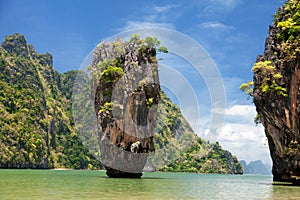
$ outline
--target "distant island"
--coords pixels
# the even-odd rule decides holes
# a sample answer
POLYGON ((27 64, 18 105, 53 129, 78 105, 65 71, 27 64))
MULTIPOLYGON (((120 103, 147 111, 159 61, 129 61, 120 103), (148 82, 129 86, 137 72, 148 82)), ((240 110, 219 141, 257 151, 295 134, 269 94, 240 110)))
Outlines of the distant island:
MULTIPOLYGON (((76 131, 72 114, 72 92, 75 79, 82 72, 74 70, 62 74, 54 70, 51 53, 41 54, 37 53, 33 46, 27 43, 24 36, 20 34, 14 34, 5 37, 0 49, 0 147, 0 168, 14 168, 19 169, 23 168, 40 169, 66 168, 70 169, 104 169, 102 163, 84 147, 81 139, 76 131)), ((147 160, 145 170, 152 171, 163 171, 205 173, 243 174, 242 166, 234 155, 224 149, 217 143, 209 144, 194 133, 191 127, 181 114, 180 108, 176 105, 160 90, 160 101, 161 107, 158 111, 157 121, 153 136, 153 143, 156 153, 147 160), (165 162, 166 156, 171 154, 176 155, 170 163, 165 162), (164 146, 168 146, 168 152, 162 150, 164 146), (176 139, 178 134, 182 135, 181 140, 176 139)), ((111 45, 117 47, 123 46, 121 41, 117 41, 111 45)), ((153 99, 149 99, 147 103, 151 105, 153 99)), ((121 69, 123 63, 116 63, 121 69)), ((115 68, 110 68, 106 65, 108 71, 115 68)))
POLYGON ((271 168, 272 167, 265 164, 260 160, 251 161, 248 165, 246 162, 247 161, 241 160, 240 162, 243 168, 244 174, 259 175, 272 175, 271 168))

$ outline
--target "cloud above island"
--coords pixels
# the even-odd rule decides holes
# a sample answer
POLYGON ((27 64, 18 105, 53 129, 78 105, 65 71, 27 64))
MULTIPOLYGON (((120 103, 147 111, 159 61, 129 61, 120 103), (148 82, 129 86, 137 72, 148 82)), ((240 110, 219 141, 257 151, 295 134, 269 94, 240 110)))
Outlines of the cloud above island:
POLYGON ((237 156, 239 160, 245 160, 248 162, 255 160, 261 160, 266 164, 271 164, 271 160, 268 145, 267 139, 265 135, 263 126, 261 124, 255 125, 253 120, 256 115, 255 105, 234 105, 229 108, 225 109, 225 120, 224 124, 222 128, 218 129, 218 140, 221 145, 226 149, 230 150, 233 154, 237 156))

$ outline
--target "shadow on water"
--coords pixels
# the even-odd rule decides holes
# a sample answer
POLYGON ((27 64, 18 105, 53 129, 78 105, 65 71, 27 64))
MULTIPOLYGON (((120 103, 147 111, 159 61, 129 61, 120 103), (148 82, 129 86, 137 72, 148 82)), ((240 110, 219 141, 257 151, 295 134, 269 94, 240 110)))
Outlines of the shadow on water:
POLYGON ((97 176, 97 177, 102 179, 106 179, 115 180, 113 179, 118 180, 127 180, 125 179, 132 180, 145 180, 143 179, 148 180, 146 179, 153 180, 157 180, 161 179, 159 180, 165 180, 169 178, 155 177, 149 177, 133 178, 111 178, 107 176, 97 176))
POLYGON ((272 185, 275 186, 291 187, 298 187, 300 190, 300 185, 295 184, 287 182, 273 182, 272 185))

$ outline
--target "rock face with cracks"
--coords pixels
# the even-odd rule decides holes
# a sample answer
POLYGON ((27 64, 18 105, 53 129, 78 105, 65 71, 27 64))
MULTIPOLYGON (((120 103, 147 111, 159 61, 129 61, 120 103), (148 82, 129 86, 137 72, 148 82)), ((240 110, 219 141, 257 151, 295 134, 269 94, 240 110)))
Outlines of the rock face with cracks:
POLYGON ((153 134, 156 123, 156 107, 160 100, 160 88, 155 44, 150 44, 137 37, 133 37, 127 42, 123 42, 118 39, 114 42, 101 42, 94 51, 92 62, 90 69, 92 80, 92 87, 95 92, 95 110, 98 122, 98 141, 101 153, 101 159, 107 171, 108 177, 141 177, 143 168, 147 160, 148 153, 154 151, 153 134))
POLYGON ((269 35, 266 40, 264 55, 258 56, 257 61, 253 68, 254 74, 254 86, 253 95, 254 101, 260 120, 265 128, 266 137, 267 135, 271 155, 273 162, 272 172, 274 181, 287 181, 300 185, 300 127, 300 70, 299 66, 300 60, 299 50, 300 32, 300 5, 299 0, 289 0, 283 7, 278 10, 273 24, 269 30, 269 35))

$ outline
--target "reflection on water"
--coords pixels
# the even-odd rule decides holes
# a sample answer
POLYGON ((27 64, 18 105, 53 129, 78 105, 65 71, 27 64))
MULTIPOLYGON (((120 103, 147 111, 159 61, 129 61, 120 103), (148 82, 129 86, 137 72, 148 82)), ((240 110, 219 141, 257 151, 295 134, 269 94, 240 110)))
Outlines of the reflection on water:
POLYGON ((98 199, 140 199, 144 200, 151 199, 296 199, 300 199, 300 187, 277 185, 273 185, 271 176, 247 176, 194 174, 180 173, 145 173, 142 179, 113 179, 105 177, 105 172, 101 171, 68 171, 46 170, 0 170, 0 199, 98 199))

